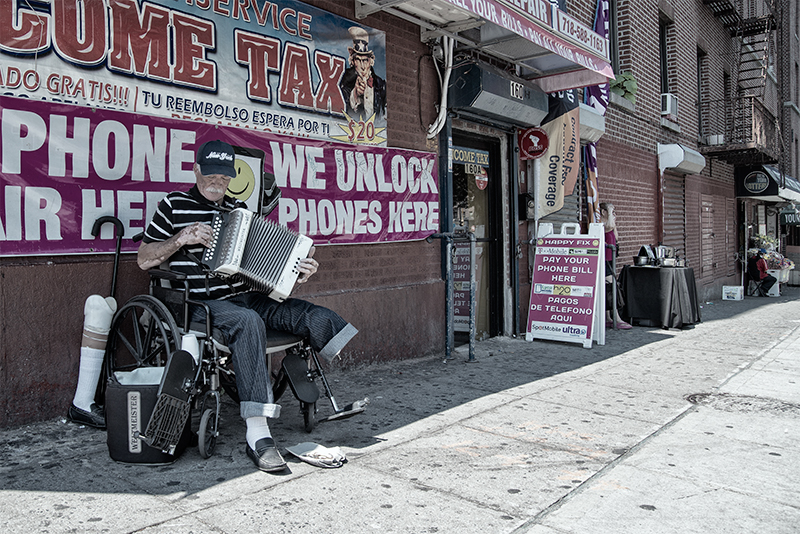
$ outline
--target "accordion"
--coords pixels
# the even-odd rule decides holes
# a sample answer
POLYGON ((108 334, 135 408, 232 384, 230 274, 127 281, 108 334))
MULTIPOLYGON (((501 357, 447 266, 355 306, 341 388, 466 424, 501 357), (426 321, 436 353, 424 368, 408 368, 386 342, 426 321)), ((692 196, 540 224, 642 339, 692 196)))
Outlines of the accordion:
POLYGON ((230 212, 221 212, 215 215, 212 223, 213 243, 204 253, 202 261, 213 273, 223 279, 230 278, 243 283, 252 289, 265 293, 275 300, 282 301, 288 297, 300 273, 296 268, 299 261, 307 256, 313 242, 309 237, 295 233, 282 226, 263 219, 254 213, 238 207, 230 212))

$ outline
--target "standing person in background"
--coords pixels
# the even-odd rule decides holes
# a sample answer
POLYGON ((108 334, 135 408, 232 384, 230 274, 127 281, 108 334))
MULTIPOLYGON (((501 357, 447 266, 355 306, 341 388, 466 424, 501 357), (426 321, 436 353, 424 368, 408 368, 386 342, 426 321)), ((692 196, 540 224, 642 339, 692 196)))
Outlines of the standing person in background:
POLYGON ((617 241, 618 237, 616 226, 615 211, 614 205, 610 203, 599 203, 601 219, 605 229, 605 242, 607 246, 605 251, 606 279, 606 327, 613 328, 615 322, 618 329, 628 330, 632 328, 631 325, 621 319, 619 315, 619 309, 623 308, 624 302, 619 287, 614 282, 616 275, 612 266, 612 260, 618 253, 617 241), (616 285, 617 291, 617 308, 613 310, 613 318, 612 320, 613 297, 613 292, 616 285), (613 245, 613 249, 608 247, 608 245, 613 245))

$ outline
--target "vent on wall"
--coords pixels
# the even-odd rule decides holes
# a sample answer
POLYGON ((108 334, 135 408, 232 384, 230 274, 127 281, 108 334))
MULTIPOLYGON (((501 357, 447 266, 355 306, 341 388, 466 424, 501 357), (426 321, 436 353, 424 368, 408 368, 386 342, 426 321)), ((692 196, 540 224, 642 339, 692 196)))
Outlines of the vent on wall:
POLYGON ((661 93, 661 116, 669 116, 678 117, 678 99, 676 95, 669 93, 661 93))

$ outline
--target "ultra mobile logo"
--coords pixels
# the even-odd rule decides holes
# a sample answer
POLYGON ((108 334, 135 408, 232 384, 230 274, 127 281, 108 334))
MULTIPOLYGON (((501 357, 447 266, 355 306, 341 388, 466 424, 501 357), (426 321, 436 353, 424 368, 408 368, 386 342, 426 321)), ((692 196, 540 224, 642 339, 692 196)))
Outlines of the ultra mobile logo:
POLYGON ((562 333, 572 336, 585 336, 587 332, 586 327, 579 327, 567 325, 562 328, 562 333))

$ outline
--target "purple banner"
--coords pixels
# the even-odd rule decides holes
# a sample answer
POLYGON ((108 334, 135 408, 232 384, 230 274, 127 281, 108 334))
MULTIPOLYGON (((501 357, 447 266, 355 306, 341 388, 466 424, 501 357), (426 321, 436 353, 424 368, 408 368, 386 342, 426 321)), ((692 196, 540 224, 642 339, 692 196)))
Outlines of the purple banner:
MULTIPOLYGON (((584 167, 587 191, 587 210, 590 214, 589 222, 600 222, 600 214, 597 175, 597 164, 596 143, 592 142, 583 147, 584 167)), ((601 115, 605 115, 608 104, 610 87, 608 83, 587 87, 584 92, 584 102, 592 107, 601 115)), ((609 5, 608 0, 598 0, 594 26, 594 32, 607 39, 609 27, 609 5)))
MULTIPOLYGON (((262 173, 273 173, 283 196, 269 218, 313 238, 316 244, 347 244, 418 240, 439 230, 439 198, 436 154, 431 153, 303 139, 232 127, 0 96, 0 256, 75 254, 114 251, 113 225, 105 225, 98 239, 90 234, 96 218, 113 215, 122 221, 127 239, 144 229, 164 194, 176 190, 187 190, 194 185, 193 163, 196 147, 209 140, 220 139, 236 146, 238 175, 230 185, 228 191, 257 212, 261 201, 262 173)), ((137 246, 126 239, 124 250, 134 250, 137 246)))

